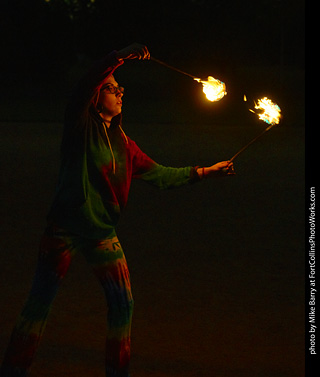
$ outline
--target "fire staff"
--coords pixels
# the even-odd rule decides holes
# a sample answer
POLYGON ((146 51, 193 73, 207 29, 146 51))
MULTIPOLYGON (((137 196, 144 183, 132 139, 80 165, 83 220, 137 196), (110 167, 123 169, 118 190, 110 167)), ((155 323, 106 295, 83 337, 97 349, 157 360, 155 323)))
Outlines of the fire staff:
POLYGON ((114 51, 95 64, 79 83, 66 110, 61 152, 61 167, 55 196, 48 217, 48 223, 41 241, 37 267, 30 293, 12 333, 1 368, 1 377, 25 377, 28 373, 43 333, 51 307, 59 286, 68 269, 74 255, 78 252, 82 252, 103 288, 108 304, 105 372, 107 377, 129 377, 130 335, 133 304, 129 274, 125 257, 115 231, 121 212, 126 204, 132 178, 141 179, 162 189, 177 187, 199 181, 205 177, 212 177, 233 175, 233 164, 227 161, 220 162, 209 167, 191 167, 175 168, 162 166, 151 159, 123 131, 121 119, 122 101, 124 90, 115 79, 112 73, 128 59, 150 59, 149 50, 144 45, 134 44, 119 51, 114 51))

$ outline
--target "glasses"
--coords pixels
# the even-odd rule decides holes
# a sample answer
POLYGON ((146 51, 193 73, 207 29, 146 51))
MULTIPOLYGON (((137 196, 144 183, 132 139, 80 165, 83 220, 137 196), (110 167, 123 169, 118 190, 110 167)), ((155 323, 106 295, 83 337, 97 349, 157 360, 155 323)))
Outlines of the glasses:
POLYGON ((112 84, 108 83, 109 84, 106 84, 101 87, 101 91, 105 90, 109 93, 114 94, 120 92, 120 93, 124 93, 124 88, 119 86, 116 86, 112 84))

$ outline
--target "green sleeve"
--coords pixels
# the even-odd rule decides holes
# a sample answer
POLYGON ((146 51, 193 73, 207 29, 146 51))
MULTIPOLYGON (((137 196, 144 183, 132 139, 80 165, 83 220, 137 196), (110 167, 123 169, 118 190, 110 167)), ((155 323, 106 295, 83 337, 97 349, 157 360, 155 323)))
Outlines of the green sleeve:
POLYGON ((168 189, 177 187, 196 182, 200 180, 199 176, 197 173, 197 167, 190 167, 192 166, 178 168, 168 167, 158 164, 143 152, 141 150, 136 144, 136 143, 129 138, 129 144, 130 152, 132 155, 132 176, 137 179, 141 179, 161 189, 168 189))
POLYGON ((180 168, 166 167, 159 164, 155 163, 151 169, 145 173, 141 174, 139 178, 161 189, 169 189, 193 183, 200 180, 195 167, 184 167, 180 168))

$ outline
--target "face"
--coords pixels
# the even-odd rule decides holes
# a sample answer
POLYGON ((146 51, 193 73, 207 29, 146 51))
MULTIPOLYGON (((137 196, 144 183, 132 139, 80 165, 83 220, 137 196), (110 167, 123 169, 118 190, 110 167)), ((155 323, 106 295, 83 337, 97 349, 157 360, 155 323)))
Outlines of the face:
POLYGON ((123 89, 118 87, 120 86, 112 75, 104 81, 100 91, 98 103, 99 108, 102 109, 100 114, 104 120, 110 121, 115 116, 121 113, 122 105, 123 89), (121 90, 122 89, 122 93, 121 90))

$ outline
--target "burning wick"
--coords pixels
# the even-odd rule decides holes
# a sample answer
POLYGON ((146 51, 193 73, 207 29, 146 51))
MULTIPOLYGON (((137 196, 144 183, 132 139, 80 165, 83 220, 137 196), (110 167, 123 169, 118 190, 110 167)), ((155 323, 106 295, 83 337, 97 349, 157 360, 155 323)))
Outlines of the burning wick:
POLYGON ((198 78, 193 79, 203 84, 203 91, 209 101, 218 101, 224 97, 227 93, 226 91, 226 87, 225 83, 219 80, 214 78, 212 76, 208 76, 208 81, 204 81, 198 78))
MULTIPOLYGON (((258 114, 259 118, 260 119, 267 123, 271 125, 279 124, 281 116, 281 110, 279 106, 266 97, 259 99, 257 105, 255 102, 255 110, 256 108, 259 112, 258 113, 250 108, 249 111, 253 112, 258 114)), ((246 96, 244 96, 244 100, 246 101, 246 96)))
POLYGON ((225 83, 219 80, 214 78, 211 76, 209 76, 207 81, 203 80, 183 71, 172 66, 155 58, 151 57, 150 59, 153 61, 158 63, 170 69, 190 77, 192 78, 203 85, 203 91, 209 101, 218 101, 224 97, 227 94, 226 89, 225 83))
MULTIPOLYGON (((248 110, 257 114, 261 120, 262 120, 270 125, 260 134, 253 139, 246 145, 237 152, 229 161, 231 162, 237 157, 252 144, 273 127, 280 122, 281 114, 281 110, 279 106, 266 97, 258 100, 258 103, 255 103, 255 109, 259 111, 257 112, 251 109, 248 110)), ((248 101, 245 95, 244 97, 244 101, 248 101)))

